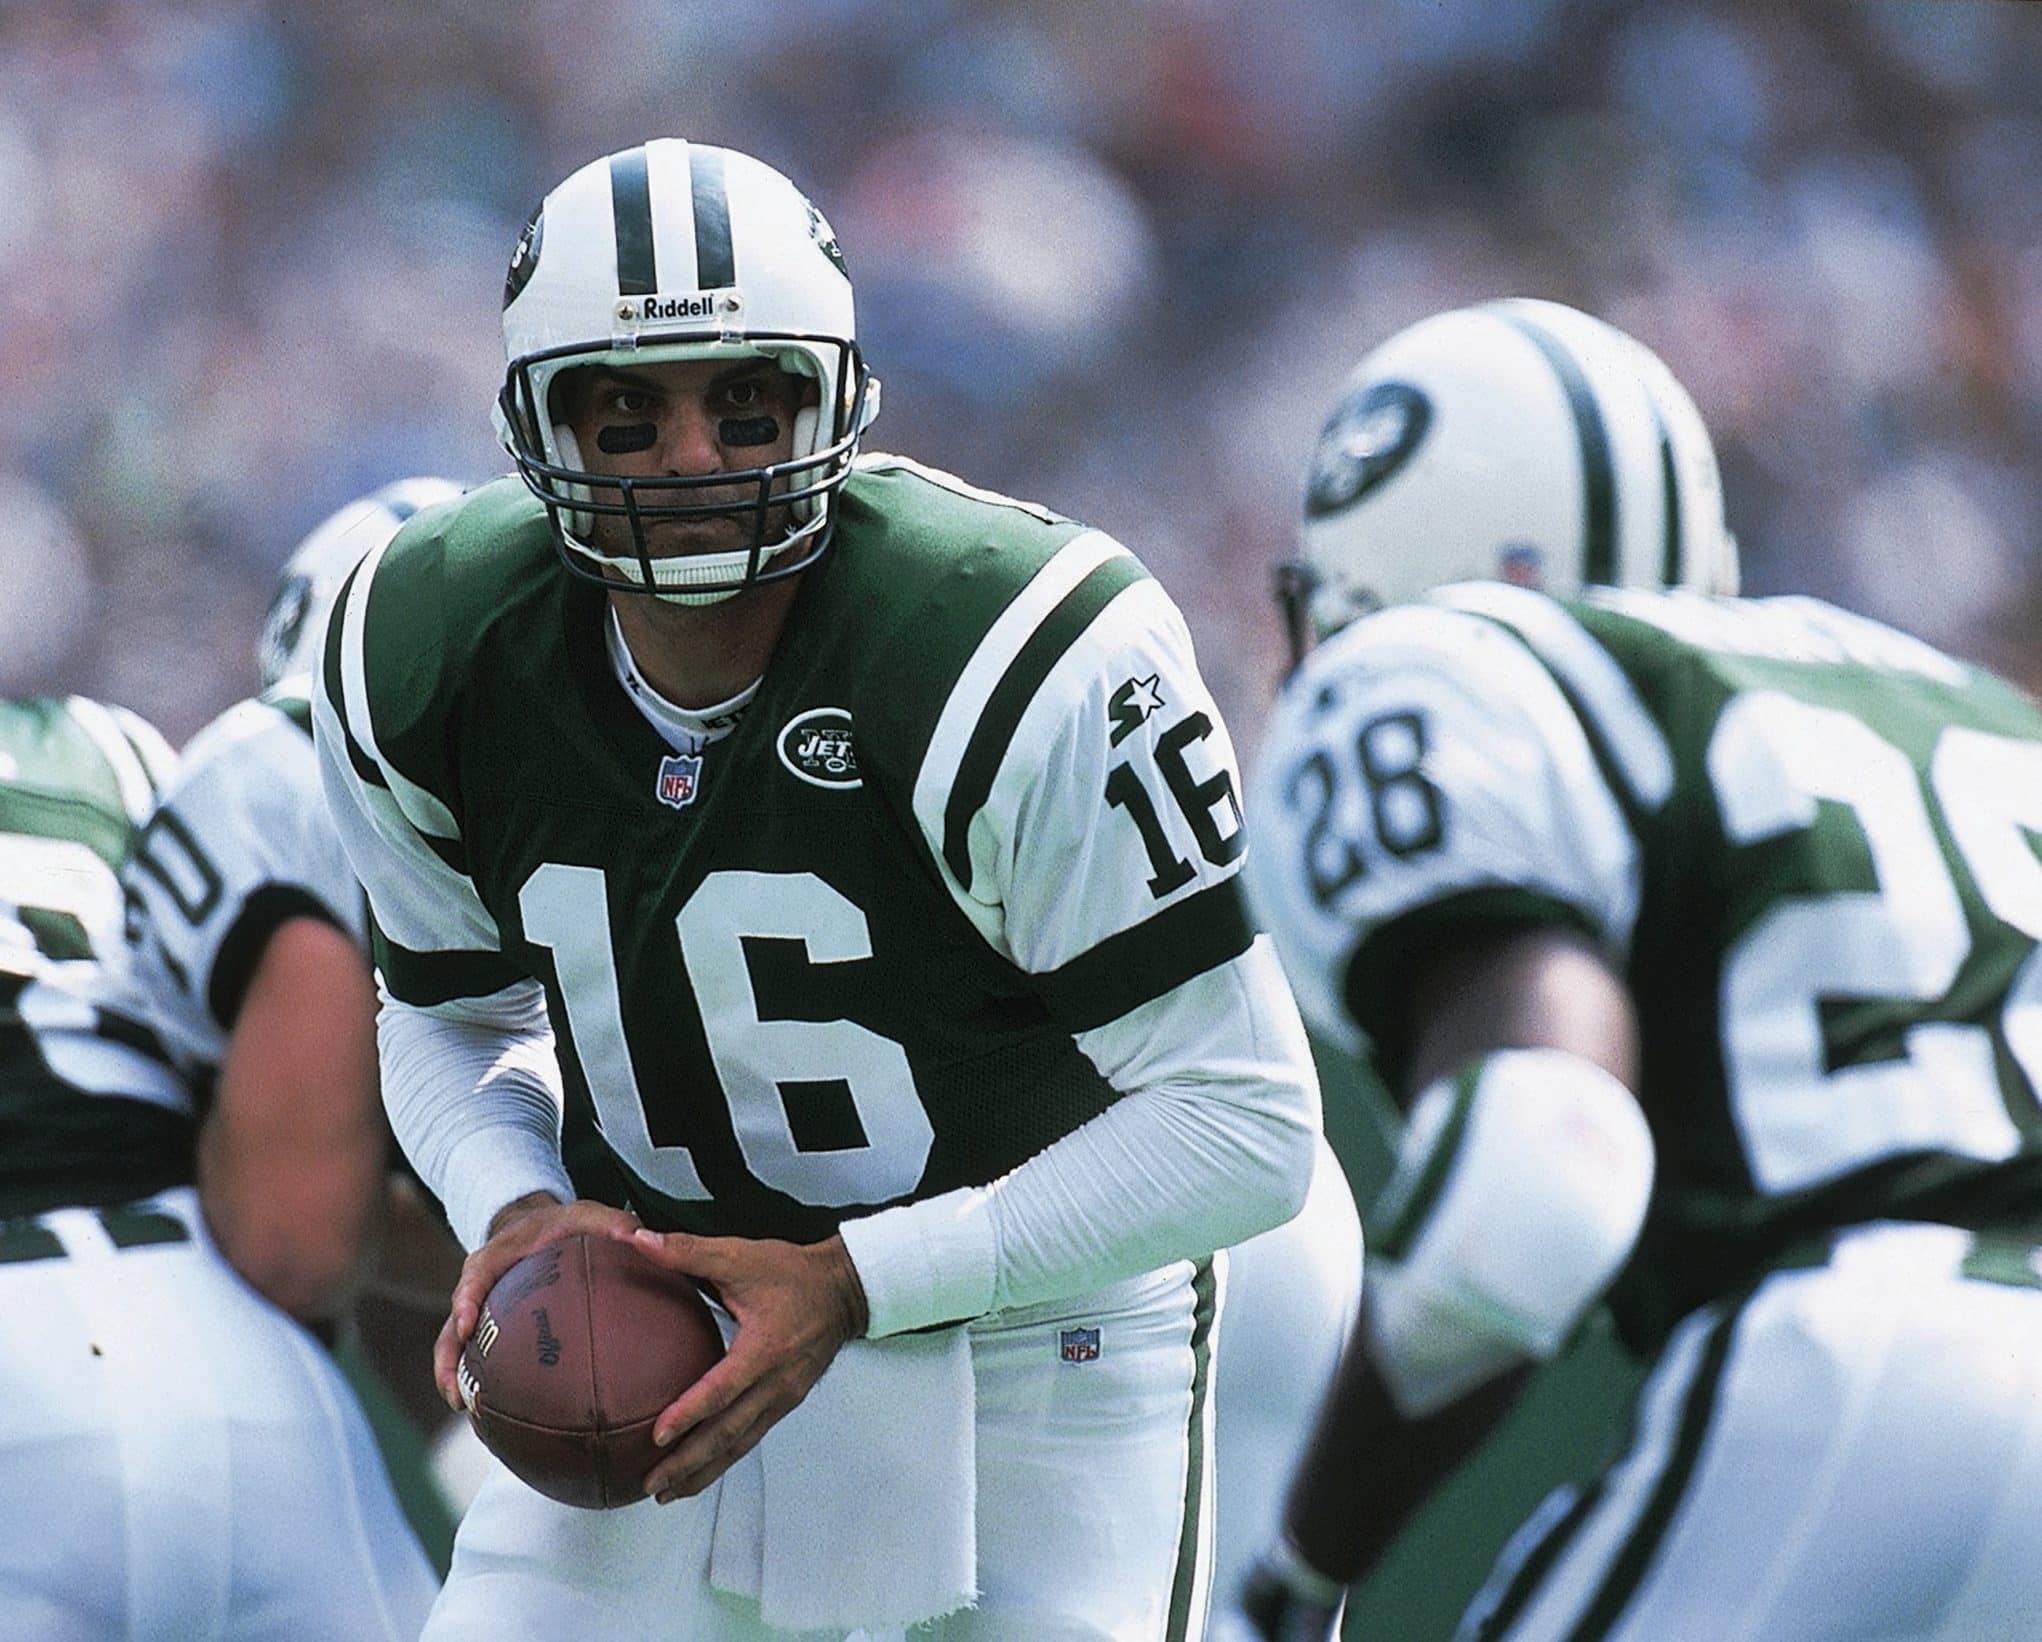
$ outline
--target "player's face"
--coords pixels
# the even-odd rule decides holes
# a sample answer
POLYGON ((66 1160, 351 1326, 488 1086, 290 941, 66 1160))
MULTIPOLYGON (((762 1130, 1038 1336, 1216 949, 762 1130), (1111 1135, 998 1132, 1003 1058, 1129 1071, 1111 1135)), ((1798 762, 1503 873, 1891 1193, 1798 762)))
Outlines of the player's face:
MULTIPOLYGON (((598 365, 576 373, 562 385, 565 416, 588 472, 636 477, 693 477, 767 467, 792 456, 795 414, 817 394, 814 384, 762 359, 661 362, 627 368, 598 365)), ((644 535, 655 556, 739 550, 750 544, 752 520, 742 516, 695 520, 648 520, 644 535)), ((756 493, 748 483, 679 492, 641 493, 643 501, 720 505, 748 503, 756 493)), ((596 516, 596 545, 614 553, 632 551, 630 520, 617 516, 596 516)), ((621 492, 595 490, 597 501, 620 501, 621 492)), ((769 535, 786 528, 776 508, 769 535)))

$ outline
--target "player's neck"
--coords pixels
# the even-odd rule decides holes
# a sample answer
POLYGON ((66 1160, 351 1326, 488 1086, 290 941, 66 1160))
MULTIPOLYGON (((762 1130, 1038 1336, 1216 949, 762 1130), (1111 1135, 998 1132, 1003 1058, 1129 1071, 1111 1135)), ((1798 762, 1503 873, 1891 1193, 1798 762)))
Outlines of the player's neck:
POLYGON ((670 703, 687 708, 706 708, 732 700, 764 673, 798 588, 799 577, 761 585, 710 606, 680 606, 640 595, 613 594, 610 601, 633 662, 647 683, 670 703))

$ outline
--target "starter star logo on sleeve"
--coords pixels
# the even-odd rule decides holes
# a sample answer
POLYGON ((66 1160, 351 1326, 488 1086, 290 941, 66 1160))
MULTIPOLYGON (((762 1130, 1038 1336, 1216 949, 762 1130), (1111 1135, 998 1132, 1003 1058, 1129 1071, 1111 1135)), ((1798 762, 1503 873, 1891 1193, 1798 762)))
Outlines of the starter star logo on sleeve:
POLYGON ((1115 747, 1164 705, 1159 686, 1159 674, 1152 674, 1144 678, 1132 678, 1124 682, 1110 698, 1108 710, 1115 727, 1108 744, 1115 747))

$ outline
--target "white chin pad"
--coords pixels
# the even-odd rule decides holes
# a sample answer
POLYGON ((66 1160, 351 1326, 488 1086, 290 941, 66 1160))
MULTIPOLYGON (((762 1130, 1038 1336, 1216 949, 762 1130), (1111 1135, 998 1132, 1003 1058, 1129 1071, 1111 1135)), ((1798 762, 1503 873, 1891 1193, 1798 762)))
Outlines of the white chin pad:
POLYGON ((1603 1068, 1560 1050, 1498 1050, 1427 1086, 1414 1105, 1395 1173, 1368 1219, 1370 1250, 1364 1299, 1371 1355, 1402 1415, 1414 1419, 1444 1408, 1513 1364, 1553 1356, 1627 1261, 1644 1221, 1655 1169, 1651 1133, 1631 1091, 1603 1068))

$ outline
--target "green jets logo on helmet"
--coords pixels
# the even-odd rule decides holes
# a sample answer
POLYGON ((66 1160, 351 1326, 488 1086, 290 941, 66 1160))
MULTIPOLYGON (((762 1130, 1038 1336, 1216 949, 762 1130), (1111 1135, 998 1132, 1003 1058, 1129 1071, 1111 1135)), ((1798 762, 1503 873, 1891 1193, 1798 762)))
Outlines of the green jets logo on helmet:
POLYGON ((813 202, 803 199, 807 209, 809 231, 823 253, 837 270, 848 279, 848 270, 837 239, 823 215, 813 202))
POLYGON ((1321 517, 1349 506, 1401 467, 1420 443, 1431 421, 1431 404, 1420 390, 1402 382, 1379 382, 1339 404, 1322 432, 1312 466, 1306 502, 1307 517, 1321 517))
POLYGON ((516 244, 506 272, 502 306, 508 308, 529 282, 536 267, 541 247, 544 207, 543 202, 531 212, 516 244))

